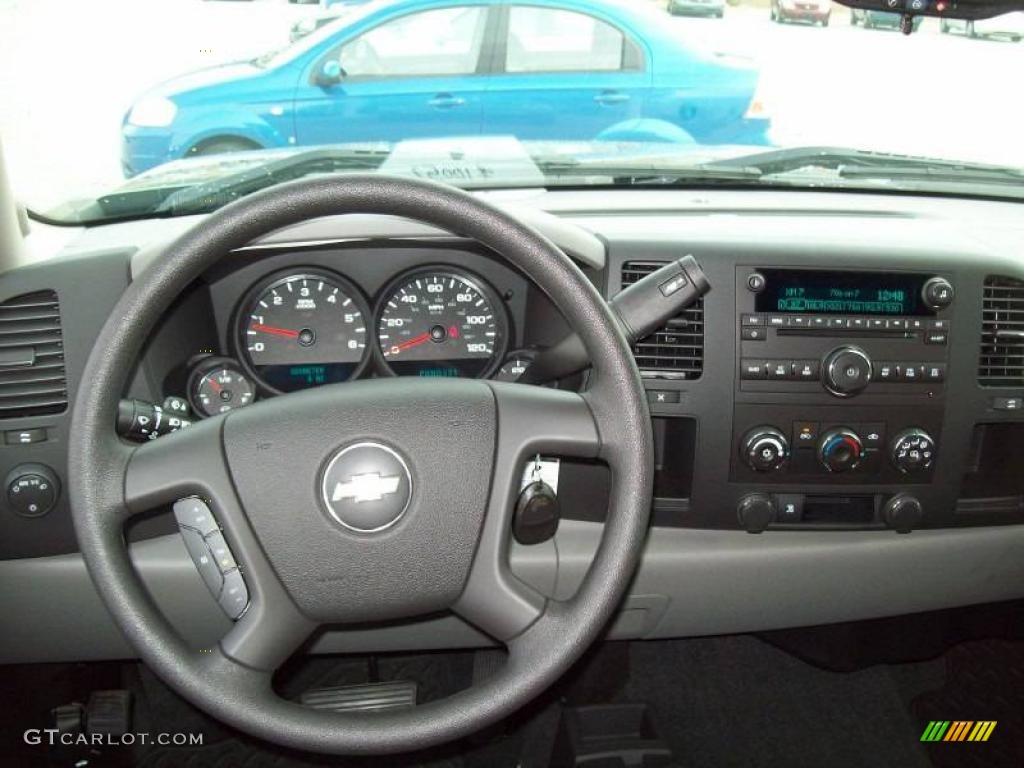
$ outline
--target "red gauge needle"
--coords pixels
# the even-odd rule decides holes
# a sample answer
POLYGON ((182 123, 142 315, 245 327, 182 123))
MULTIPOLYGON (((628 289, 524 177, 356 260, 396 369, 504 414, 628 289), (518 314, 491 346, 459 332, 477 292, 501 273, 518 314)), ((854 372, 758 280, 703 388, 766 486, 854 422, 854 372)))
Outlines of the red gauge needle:
POLYGON ((426 342, 431 339, 431 335, 429 332, 425 332, 417 336, 396 345, 392 346, 390 350, 391 354, 395 354, 400 351, 426 342))
POLYGON ((211 377, 208 382, 213 390, 219 395, 222 391, 222 387, 216 380, 216 379, 211 377))
POLYGON ((299 331, 272 326, 259 323, 251 325, 251 330, 287 338, 297 338, 299 335, 299 331))

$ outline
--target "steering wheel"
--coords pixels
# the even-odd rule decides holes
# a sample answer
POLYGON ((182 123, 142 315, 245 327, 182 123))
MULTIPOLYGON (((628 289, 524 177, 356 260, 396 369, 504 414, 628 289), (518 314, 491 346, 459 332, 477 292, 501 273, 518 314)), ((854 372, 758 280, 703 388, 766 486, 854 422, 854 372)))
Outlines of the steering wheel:
POLYGON ((602 296, 567 256, 538 232, 473 196, 443 185, 381 176, 358 175, 295 181, 248 196, 199 221, 128 287, 104 326, 88 359, 74 406, 69 449, 69 483, 76 534, 91 577, 116 623, 144 662, 183 697, 220 720, 255 736, 293 748, 339 754, 382 754, 414 750, 465 736, 510 714, 551 685, 596 639, 622 599, 640 556, 652 498, 652 435, 646 397, 628 345, 602 296), (117 406, 148 335, 175 298, 218 259, 270 232, 312 218, 345 213, 387 214, 421 221, 473 239, 503 256, 544 290, 584 342, 594 367, 585 393, 478 380, 376 379, 324 386, 255 403, 139 446, 128 445, 114 433, 117 406), (489 679, 439 702, 377 713, 338 713, 304 707, 274 693, 271 674, 320 626, 420 617, 451 610, 507 648, 507 662, 489 679), (157 609, 130 564, 123 529, 129 517, 193 495, 207 501, 244 575, 251 601, 215 649, 190 649, 157 609), (525 463, 537 453, 601 459, 611 468, 610 506, 599 550, 577 594, 566 601, 546 599, 510 572, 510 521, 525 463), (393 490, 369 512, 331 490, 339 460, 360 445, 362 467, 390 467, 393 490))

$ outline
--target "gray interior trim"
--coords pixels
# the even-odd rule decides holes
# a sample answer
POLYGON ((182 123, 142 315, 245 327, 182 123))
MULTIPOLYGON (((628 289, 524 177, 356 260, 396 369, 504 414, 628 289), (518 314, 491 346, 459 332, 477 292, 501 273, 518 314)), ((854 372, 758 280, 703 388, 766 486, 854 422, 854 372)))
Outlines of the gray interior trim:
MULTIPOLYGON (((239 250, 294 247, 380 239, 451 240, 451 233, 423 223, 393 216, 371 214, 350 214, 352 215, 323 217, 283 228, 257 239, 248 247, 239 250)), ((606 262, 606 248, 604 243, 590 231, 566 219, 559 218, 541 209, 507 203, 497 205, 521 222, 536 229, 582 265, 597 270, 604 269, 606 262)), ((132 260, 132 275, 137 276, 162 254, 162 247, 141 249, 132 260)), ((181 221, 196 220, 191 217, 181 221)))
MULTIPOLYGON (((734 633, 870 618, 1024 597, 1024 525, 957 530, 919 531, 906 535, 884 532, 774 532, 756 536, 741 532, 657 528, 651 532, 632 592, 614 624, 611 637, 658 638, 734 633)), ((0 614, 11 618, 0 635, 0 663, 11 663, 128 658, 134 655, 105 611, 78 554, 0 562, 0 614), (65 638, 77 638, 73 648, 65 638)), ((177 534, 132 545, 132 560, 158 605, 195 648, 217 643, 229 624, 208 593, 177 534)), ((312 653, 391 651, 478 647, 490 644, 489 639, 453 615, 381 628, 325 632, 312 647, 312 653)), ((552 543, 512 549, 512 571, 540 591, 562 597, 572 593, 592 559, 602 528, 598 524, 563 521, 557 539, 558 563, 552 543)))

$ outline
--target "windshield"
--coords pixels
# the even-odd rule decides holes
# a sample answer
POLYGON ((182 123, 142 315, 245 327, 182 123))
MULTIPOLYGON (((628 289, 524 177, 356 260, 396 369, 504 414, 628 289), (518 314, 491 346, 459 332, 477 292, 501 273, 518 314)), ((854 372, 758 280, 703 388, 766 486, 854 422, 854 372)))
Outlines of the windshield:
POLYGON ((439 180, 470 188, 608 185, 720 185, 903 190, 1018 198, 1024 195, 1024 109, 1014 84, 1024 62, 1024 13, 971 22, 919 17, 901 34, 901 17, 817 0, 550 0, 502 4, 486 0, 386 0, 307 3, 284 0, 238 2, 9 0, 0 4, 0 56, 4 98, 0 137, 15 192, 36 215, 67 223, 181 214, 209 210, 262 187, 315 173, 389 172, 439 180))

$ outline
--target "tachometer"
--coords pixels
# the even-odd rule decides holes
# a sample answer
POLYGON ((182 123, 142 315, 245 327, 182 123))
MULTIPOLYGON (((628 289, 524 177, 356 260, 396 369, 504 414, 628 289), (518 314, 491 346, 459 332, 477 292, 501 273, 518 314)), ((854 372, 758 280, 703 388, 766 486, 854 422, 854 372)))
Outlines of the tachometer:
POLYGON ((488 376, 503 359, 507 341, 507 320, 504 306, 494 291, 482 280, 461 272, 427 269, 411 273, 401 278, 384 293, 377 317, 377 337, 379 352, 388 368, 397 375, 468 377, 488 376))
POLYGON ((358 373, 366 361, 368 311, 357 289, 338 276, 328 273, 310 270, 269 279, 256 290, 241 311, 238 322, 239 343, 244 363, 265 388, 275 392, 287 392, 318 385, 348 380, 358 373))

